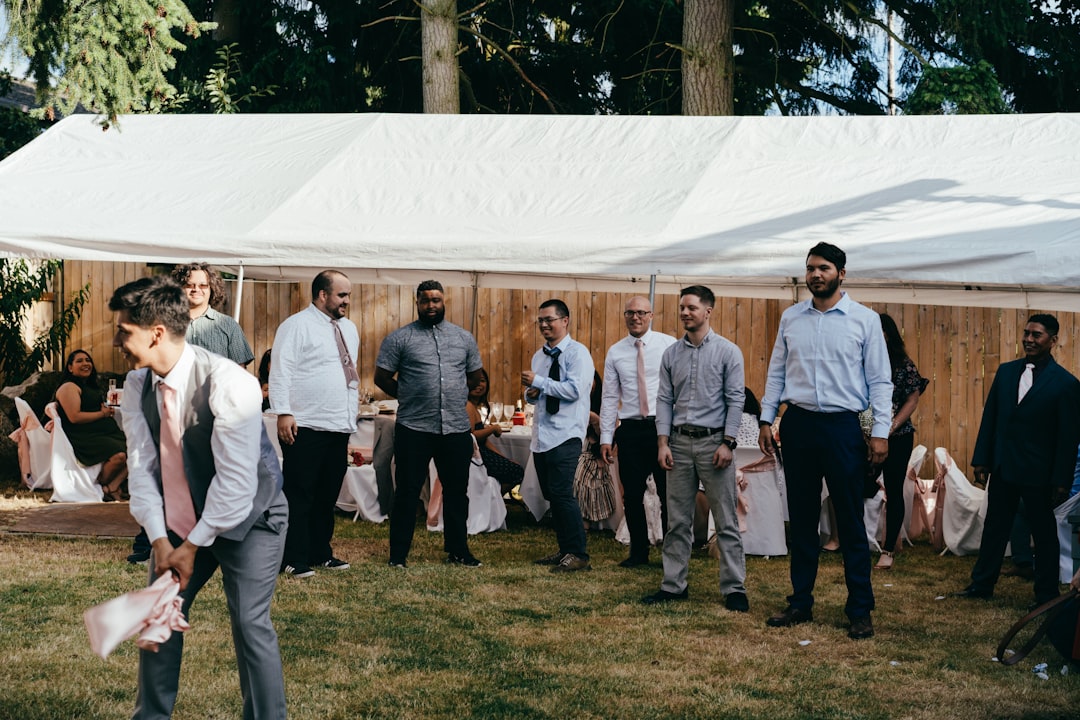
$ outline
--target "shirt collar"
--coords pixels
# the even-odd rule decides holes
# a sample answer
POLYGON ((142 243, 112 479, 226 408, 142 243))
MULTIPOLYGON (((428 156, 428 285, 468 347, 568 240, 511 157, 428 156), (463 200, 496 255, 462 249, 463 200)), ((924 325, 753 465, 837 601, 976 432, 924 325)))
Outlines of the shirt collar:
POLYGON ((639 339, 643 344, 647 346, 649 344, 651 336, 654 332, 649 329, 639 338, 635 338, 635 337, 628 333, 626 337, 627 342, 631 345, 635 345, 639 339))
POLYGON ((805 301, 805 312, 817 312, 823 314, 836 311, 844 314, 848 314, 854 302, 845 291, 841 291, 841 299, 831 308, 822 313, 815 308, 813 304, 813 297, 805 301))
POLYGON ((681 340, 687 346, 696 348, 704 346, 716 333, 710 328, 702 340, 701 345, 696 346, 689 340, 688 333, 684 333, 681 340))
POLYGON ((189 344, 185 342, 183 350, 179 358, 173 367, 165 377, 159 376, 155 373, 153 375, 153 381, 154 389, 157 390, 158 385, 163 382, 175 390, 180 390, 186 382, 194 363, 194 352, 189 344))
POLYGON ((203 314, 192 319, 193 321, 204 317, 210 320, 217 320, 219 315, 222 315, 212 307, 208 305, 206 310, 203 314))
MULTIPOLYGON (((570 334, 568 332, 561 341, 556 345, 550 349, 558 348, 561 353, 565 353, 571 338, 570 334)), ((546 342, 544 347, 548 347, 546 342)))

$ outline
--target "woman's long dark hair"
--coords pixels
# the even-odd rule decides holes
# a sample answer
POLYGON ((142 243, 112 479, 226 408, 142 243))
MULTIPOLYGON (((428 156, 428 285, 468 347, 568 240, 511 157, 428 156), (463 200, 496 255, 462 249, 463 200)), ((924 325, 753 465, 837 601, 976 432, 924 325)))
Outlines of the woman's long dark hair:
POLYGON ((76 349, 69 354, 65 363, 60 382, 61 385, 68 382, 72 382, 82 388, 88 387, 100 390, 96 366, 91 355, 86 351, 82 349, 76 349), (90 359, 93 369, 90 375, 85 379, 74 376, 70 371, 70 367, 73 361, 79 354, 85 355, 90 359))
POLYGON ((901 365, 909 356, 906 350, 904 341, 894 320, 887 313, 881 313, 880 317, 882 329, 885 337, 891 368, 895 369, 901 365))
MULTIPOLYGON (((481 372, 485 386, 487 389, 482 397, 478 398, 475 403, 478 409, 481 408, 487 408, 490 413, 490 408, 488 400, 488 393, 490 390, 490 381, 486 369, 481 368, 480 372, 481 372)), ((470 384, 468 388, 469 394, 477 385, 470 384)), ((472 402, 471 397, 468 401, 472 402)))
POLYGON ((745 396, 743 412, 752 415, 756 417, 760 417, 761 411, 761 407, 759 402, 755 395, 750 388, 746 387, 744 389, 745 396))

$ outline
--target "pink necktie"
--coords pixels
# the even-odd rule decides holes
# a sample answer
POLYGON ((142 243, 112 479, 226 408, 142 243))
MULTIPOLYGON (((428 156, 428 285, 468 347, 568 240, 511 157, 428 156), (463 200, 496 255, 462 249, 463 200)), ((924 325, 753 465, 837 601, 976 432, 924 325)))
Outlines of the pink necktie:
POLYGON ((354 363, 350 355, 344 340, 343 334, 337 321, 331 321, 335 331, 335 336, 339 352, 340 359, 343 366, 348 388, 353 388, 357 387, 359 382, 359 377, 354 363))
POLYGON ((160 381, 158 385, 162 396, 162 420, 160 430, 160 465, 167 527, 182 538, 186 538, 196 523, 196 519, 189 486, 184 468, 181 440, 181 421, 175 389, 160 381))
POLYGON ((639 397, 639 408, 642 418, 647 418, 649 415, 649 404, 644 351, 644 344, 641 339, 637 339, 635 343, 637 351, 637 382, 639 397))

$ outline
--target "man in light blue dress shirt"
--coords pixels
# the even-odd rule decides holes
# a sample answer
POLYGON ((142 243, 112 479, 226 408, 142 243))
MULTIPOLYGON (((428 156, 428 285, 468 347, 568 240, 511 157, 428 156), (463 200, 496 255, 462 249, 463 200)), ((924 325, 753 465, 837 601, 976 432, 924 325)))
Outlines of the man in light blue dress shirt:
POLYGON ((772 426, 781 404, 786 404, 781 433, 790 521, 791 580, 793 588, 786 610, 768 619, 768 626, 785 627, 812 620, 813 590, 818 570, 821 479, 823 475, 835 508, 848 594, 845 611, 851 622, 848 634, 854 640, 874 636, 870 613, 874 609, 869 548, 863 518, 863 484, 870 464, 879 465, 887 458, 892 389, 890 362, 878 314, 850 299, 840 288, 846 273, 846 255, 839 247, 821 242, 808 252, 805 281, 813 297, 784 311, 769 366, 760 422, 759 447, 768 456, 774 453, 772 426), (873 426, 868 450, 858 419, 858 413, 870 406, 873 412, 873 426))
POLYGON ((539 565, 551 565, 551 572, 571 572, 591 569, 580 507, 573 490, 573 483, 589 420, 591 387, 595 370, 589 349, 569 336, 570 310, 562 300, 552 299, 541 304, 537 323, 545 344, 532 356, 531 369, 521 372, 521 383, 525 387, 528 403, 536 405, 532 444, 534 465, 544 498, 550 503, 559 547, 557 552, 536 561, 539 565))

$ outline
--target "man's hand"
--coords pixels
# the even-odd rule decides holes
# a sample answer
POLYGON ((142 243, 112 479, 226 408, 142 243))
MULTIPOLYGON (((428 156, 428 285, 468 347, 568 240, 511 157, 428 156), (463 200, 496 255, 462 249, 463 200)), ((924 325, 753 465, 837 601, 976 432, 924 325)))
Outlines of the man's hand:
POLYGON ((1054 507, 1060 506, 1064 502, 1069 499, 1069 494, 1070 488, 1068 487, 1058 486, 1055 490, 1055 494, 1053 502, 1054 507))
POLYGON ((195 554, 199 548, 186 540, 174 549, 166 536, 153 541, 152 548, 154 554, 155 570, 156 574, 160 575, 170 571, 174 572, 178 577, 181 591, 185 590, 192 574, 195 554))
POLYGON ((658 451, 658 464, 664 469, 669 471, 674 469, 673 457, 669 446, 666 442, 662 442, 659 446, 658 451))
POLYGON ((714 453, 713 458, 714 467, 722 469, 726 468, 732 463, 733 457, 733 452, 727 445, 722 443, 714 453))
POLYGON ((606 464, 614 464, 616 456, 612 444, 601 444, 600 448, 601 452, 601 457, 606 464))
POLYGON ((521 382, 522 386, 527 387, 531 386, 535 378, 535 373, 530 370, 526 370, 521 372, 521 382))
POLYGON ((279 415, 277 419, 277 432, 280 443, 287 445, 292 445, 295 440, 297 432, 297 425, 292 415, 279 415))
POLYGON ((759 448, 762 453, 770 457, 774 455, 775 447, 772 429, 772 425, 762 425, 759 431, 759 448))
POLYGON ((973 469, 975 484, 981 487, 985 487, 988 481, 989 475, 989 468, 985 466, 973 466, 973 469))
POLYGON ((527 398, 534 401, 538 399, 540 393, 539 389, 529 387, 525 393, 527 398))
POLYGON ((869 443, 870 457, 870 462, 875 465, 880 465, 884 462, 888 455, 888 440, 884 438, 871 438, 869 443))

